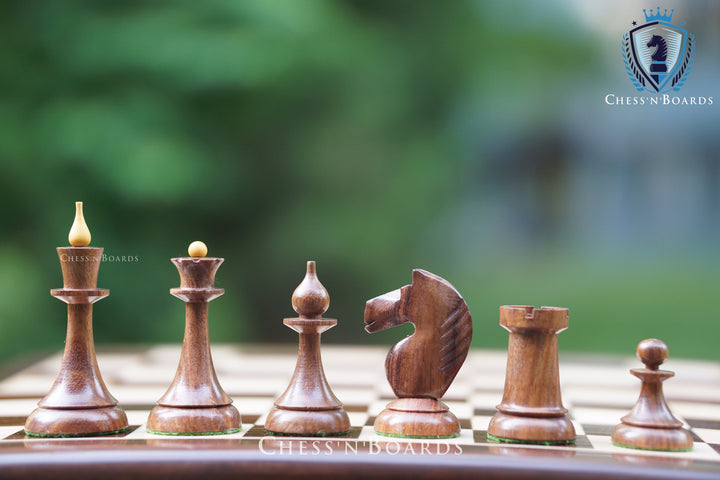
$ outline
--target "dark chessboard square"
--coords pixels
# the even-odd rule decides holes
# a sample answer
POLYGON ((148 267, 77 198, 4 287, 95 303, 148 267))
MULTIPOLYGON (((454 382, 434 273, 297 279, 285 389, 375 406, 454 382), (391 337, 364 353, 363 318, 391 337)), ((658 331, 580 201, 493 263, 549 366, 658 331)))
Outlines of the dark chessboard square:
POLYGON ((473 414, 475 416, 493 416, 498 412, 494 409, 483 409, 475 408, 473 414))
POLYGON ((460 418, 458 420, 460 424, 461 429, 470 429, 472 428, 470 419, 460 418))
POLYGON ((0 426, 24 425, 26 421, 27 417, 25 416, 0 416, 0 426))
POLYGON ((587 435, 592 435, 611 436, 612 432, 615 427, 614 425, 607 425, 587 424, 583 424, 582 427, 586 434, 587 435))
POLYGON ((474 430, 473 433, 473 441, 476 443, 488 443, 487 432, 488 431, 484 431, 474 430))
POLYGON ((343 407, 347 412, 366 412, 369 406, 365 405, 350 405, 344 404, 343 407))
POLYGON ((686 422, 693 428, 700 428, 707 429, 720 430, 720 421, 716 421, 699 419, 695 419, 685 418, 686 422))
POLYGON ((720 444, 709 444, 711 448, 713 448, 716 452, 720 453, 720 444))
POLYGON ((248 415, 244 414, 241 416, 243 423, 248 424, 253 424, 257 422, 257 421, 260 417, 260 415, 248 415))
POLYGON ((369 416, 366 422, 365 423, 366 426, 374 426, 375 421, 376 417, 374 416, 369 416))

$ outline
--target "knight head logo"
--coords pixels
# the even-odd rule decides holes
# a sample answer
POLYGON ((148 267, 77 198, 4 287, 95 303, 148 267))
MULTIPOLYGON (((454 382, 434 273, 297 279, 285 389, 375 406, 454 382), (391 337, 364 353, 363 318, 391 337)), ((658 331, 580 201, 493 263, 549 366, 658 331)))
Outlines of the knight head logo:
MULTIPOLYGON (((694 36, 682 28, 671 23, 674 9, 669 12, 666 8, 662 14, 658 6, 656 12, 643 10, 646 23, 636 27, 623 35, 622 44, 622 49, 626 71, 638 91, 648 91, 656 93, 665 93, 679 90, 685 82, 693 63, 695 42, 694 36)), ((633 20, 633 25, 638 24, 633 20)))

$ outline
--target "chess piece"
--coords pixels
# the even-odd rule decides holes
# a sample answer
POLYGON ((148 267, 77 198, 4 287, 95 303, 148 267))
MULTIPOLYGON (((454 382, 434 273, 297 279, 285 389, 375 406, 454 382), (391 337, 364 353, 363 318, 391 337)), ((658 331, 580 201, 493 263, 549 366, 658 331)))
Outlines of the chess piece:
POLYGON ((669 451, 683 451, 692 449, 693 441, 688 431, 682 428, 682 422, 673 416, 666 403, 663 393, 662 382, 675 375, 672 371, 660 370, 659 366, 668 358, 668 348, 662 341, 655 339, 646 339, 639 343, 637 349, 637 355, 646 368, 629 370, 632 374, 640 379, 642 383, 640 395, 632 411, 621 419, 622 423, 616 426, 612 434, 612 442, 618 446, 641 449, 669 451))
POLYGON ((370 300, 366 304, 364 318, 366 332, 373 333, 408 322, 414 324, 415 332, 396 344, 389 352, 385 364, 387 378, 396 396, 376 418, 374 425, 375 431, 380 435, 416 438, 444 438, 455 437, 460 434, 460 426, 456 417, 440 399, 448 389, 467 356, 472 336, 472 319, 466 303, 454 287, 444 279, 424 270, 417 269, 412 272, 412 284, 370 300))
POLYGON ((325 377, 320 354, 320 334, 338 324, 337 320, 324 318, 320 316, 329 308, 329 295, 317 278, 315 261, 309 261, 304 279, 292 294, 293 309, 299 314, 299 318, 286 318, 282 323, 299 333, 299 351, 295 370, 289 385, 285 391, 276 401, 265 422, 265 428, 269 433, 285 435, 319 436, 342 435, 350 430, 349 418, 340 401, 335 397, 325 377))
POLYGON ((223 390, 218 381, 213 364, 210 348, 208 322, 208 307, 210 301, 224 294, 224 289, 214 287, 215 272, 223 262, 223 258, 204 257, 208 248, 201 242, 194 242, 188 250, 191 257, 170 259, 179 271, 181 282, 180 288, 171 288, 170 293, 186 303, 186 322, 180 361, 174 380, 168 390, 157 402, 148 419, 146 430, 150 433, 172 435, 210 435, 236 433, 241 430, 241 418, 231 399, 223 390))
POLYGON ((505 384, 502 402, 497 406, 498 412, 492 418, 488 428, 488 440, 515 443, 566 444, 575 442, 575 430, 562 404, 559 379, 558 356, 558 333, 568 328, 568 309, 552 307, 535 308, 530 306, 501 306, 500 311, 500 325, 510 332, 505 384))
POLYGON ((105 435, 119 433, 128 429, 127 417, 115 398, 110 394, 101 377, 95 353, 92 326, 92 304, 109 295, 109 290, 96 288, 103 248, 86 246, 90 243, 90 233, 82 215, 82 202, 76 202, 76 216, 69 237, 71 247, 57 247, 63 278, 63 289, 51 289, 51 295, 68 304, 67 334, 64 353, 59 373, 49 393, 38 403, 38 407, 26 420, 25 429, 26 435, 46 437, 67 437, 105 435))

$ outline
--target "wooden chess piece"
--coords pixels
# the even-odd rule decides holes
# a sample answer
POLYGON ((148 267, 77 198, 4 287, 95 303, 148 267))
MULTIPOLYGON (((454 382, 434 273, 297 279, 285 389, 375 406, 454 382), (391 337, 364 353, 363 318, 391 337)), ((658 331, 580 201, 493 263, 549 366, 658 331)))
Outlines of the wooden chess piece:
POLYGON ((662 341, 655 339, 646 339, 639 343, 637 349, 637 355, 646 367, 629 371, 642 381, 641 391, 638 399, 632 411, 621 419, 622 423, 616 426, 612 434, 612 441, 615 445, 631 448, 668 451, 684 451, 692 449, 693 441, 688 431, 682 428, 682 422, 673 416, 665 400, 662 387, 662 382, 675 375, 673 371, 660 370, 659 366, 668 358, 668 348, 662 341))
POLYGON ((398 398, 390 402, 376 418, 374 425, 375 431, 380 435, 416 438, 444 438, 455 437, 460 434, 460 426, 456 417, 440 399, 448 389, 466 358, 472 338, 472 319, 465 301, 451 284, 442 278, 424 270, 417 269, 412 272, 412 284, 367 301, 364 317, 366 332, 373 333, 408 322, 414 324, 415 332, 396 344, 390 351, 386 359, 386 374, 393 391, 398 398))
POLYGON ((315 261, 309 261, 304 279, 292 294, 293 309, 299 314, 299 318, 286 318, 282 323, 299 333, 299 352, 295 370, 289 385, 285 391, 276 401, 265 422, 265 430, 274 434, 286 435, 319 436, 342 435, 350 430, 349 418, 340 401, 335 397, 325 377, 320 354, 320 334, 338 324, 337 320, 324 318, 320 316, 329 308, 329 295, 317 278, 315 261))
POLYGON ((568 309, 552 307, 535 308, 530 306, 501 306, 500 311, 500 325, 510 332, 506 375, 503 399, 488 427, 488 440, 515 443, 566 444, 575 442, 575 430, 562 404, 559 379, 558 356, 558 333, 568 328, 568 309))
POLYGON ((159 400, 148 417, 147 428, 148 433, 172 435, 210 435, 236 433, 241 430, 241 418, 231 399, 224 391, 220 385, 215 372, 210 349, 208 321, 208 307, 210 301, 224 294, 224 289, 215 288, 214 282, 216 271, 223 262, 223 258, 204 257, 208 248, 201 242, 193 242, 188 249, 190 257, 170 259, 179 271, 181 282, 180 288, 171 288, 170 293, 186 303, 186 322, 180 361, 174 380, 168 390, 159 400))
POLYGON ((69 235, 70 247, 57 247, 63 278, 63 289, 51 289, 51 295, 68 304, 67 334, 64 353, 59 373, 49 393, 38 403, 38 407, 26 420, 25 429, 26 435, 46 437, 66 437, 108 435, 122 432, 128 429, 127 417, 105 385, 99 371, 94 346, 92 323, 92 304, 109 295, 109 290, 96 288, 103 248, 87 246, 91 237, 82 213, 82 202, 76 202, 76 217, 69 235))

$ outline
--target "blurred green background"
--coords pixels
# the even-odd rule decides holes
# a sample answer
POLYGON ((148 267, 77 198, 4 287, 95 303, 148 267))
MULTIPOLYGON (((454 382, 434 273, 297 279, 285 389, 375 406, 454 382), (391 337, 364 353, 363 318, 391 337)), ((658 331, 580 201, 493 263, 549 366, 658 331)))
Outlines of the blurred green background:
POLYGON ((411 268, 425 268, 451 281, 466 299, 475 322, 474 347, 505 349, 508 334, 497 325, 499 304, 553 305, 570 308, 570 328, 559 338, 562 351, 633 353, 638 340, 654 336, 666 341, 673 356, 720 359, 720 323, 714 303, 720 289, 720 153, 718 79, 720 75, 720 1, 663 2, 697 39, 695 63, 680 96, 713 96, 714 105, 701 107, 607 106, 604 95, 638 96, 623 68, 620 39, 653 3, 633 1, 326 1, 312 0, 202 1, 52 1, 0 2, 0 360, 63 348, 66 307, 48 294, 63 284, 55 247, 66 245, 76 200, 83 200, 94 246, 104 246, 106 255, 137 257, 137 261, 103 262, 98 286, 111 289, 111 296, 95 305, 95 334, 97 343, 181 342, 185 306, 167 292, 180 281, 170 257, 184 256, 190 240, 205 240, 212 255, 226 258, 215 282, 227 292, 211 304, 211 339, 216 342, 296 342, 298 337, 281 322, 294 314, 289 300, 310 258, 318 261, 318 275, 332 296, 328 315, 340 324, 322 337, 329 343, 392 343, 411 331, 408 326, 372 335, 363 332, 364 301, 411 282, 411 268))

